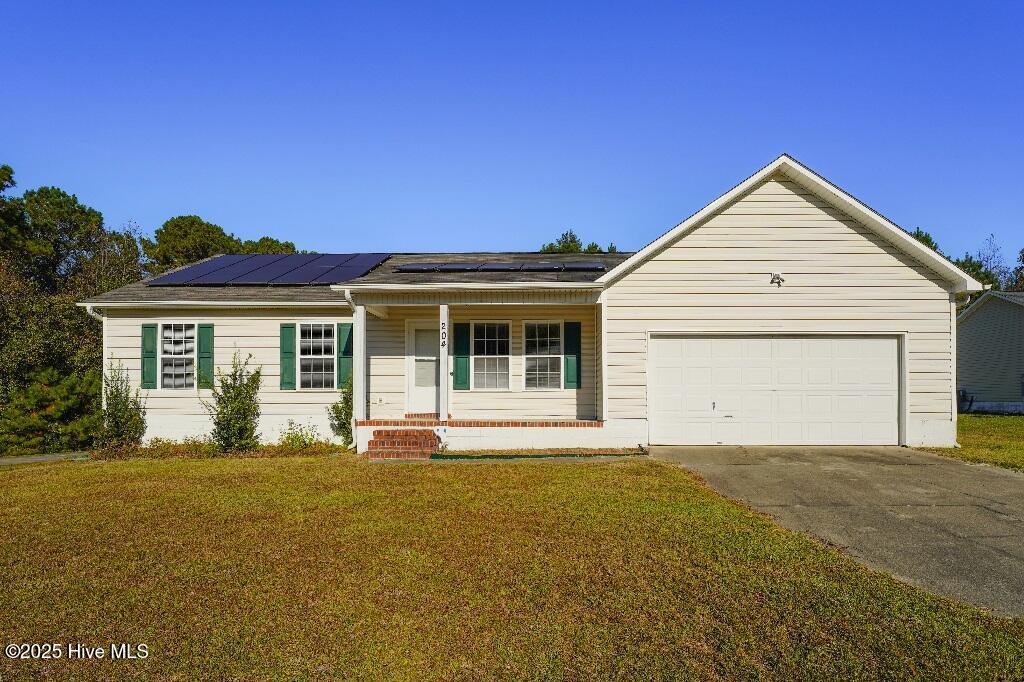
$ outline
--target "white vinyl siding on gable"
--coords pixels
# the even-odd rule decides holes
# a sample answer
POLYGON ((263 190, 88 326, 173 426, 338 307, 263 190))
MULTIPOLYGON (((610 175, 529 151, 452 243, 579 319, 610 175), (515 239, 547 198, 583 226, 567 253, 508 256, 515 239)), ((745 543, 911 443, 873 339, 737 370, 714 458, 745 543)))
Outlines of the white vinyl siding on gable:
POLYGON ((607 420, 645 420, 647 416, 647 347, 649 331, 792 333, 907 333, 907 393, 911 440, 931 429, 947 431, 952 424, 952 323, 950 295, 940 277, 794 182, 777 176, 763 183, 612 284, 606 291, 607 420), (785 281, 781 287, 770 284, 772 273, 780 273, 785 281))

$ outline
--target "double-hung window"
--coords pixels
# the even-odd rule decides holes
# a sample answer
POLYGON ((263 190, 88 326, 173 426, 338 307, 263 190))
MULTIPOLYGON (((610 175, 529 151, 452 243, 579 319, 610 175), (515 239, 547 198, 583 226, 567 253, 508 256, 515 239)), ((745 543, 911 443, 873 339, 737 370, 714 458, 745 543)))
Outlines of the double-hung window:
POLYGON ((509 324, 505 322, 475 322, 472 326, 473 337, 472 342, 472 369, 473 389, 500 389, 507 390, 509 386, 509 365, 510 343, 509 324))
POLYGON ((326 323, 301 323, 300 327, 299 350, 299 359, 300 389, 333 389, 335 385, 335 325, 326 323))
POLYGON ((549 390, 561 388, 562 348, 562 324, 558 322, 525 322, 524 327, 524 374, 526 390, 549 390))
POLYGON ((195 385, 196 324, 191 323, 166 323, 161 325, 160 344, 160 361, 161 389, 191 389, 195 385))

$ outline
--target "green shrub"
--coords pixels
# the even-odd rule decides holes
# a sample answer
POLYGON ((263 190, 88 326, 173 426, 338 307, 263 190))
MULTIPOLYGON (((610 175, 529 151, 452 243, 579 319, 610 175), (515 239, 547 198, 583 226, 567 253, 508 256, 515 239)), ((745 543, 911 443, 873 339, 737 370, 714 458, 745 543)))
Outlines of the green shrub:
POLYGON ((80 375, 64 375, 51 367, 32 375, 28 384, 13 391, 8 401, 0 406, 0 454, 15 455, 90 449, 102 431, 102 414, 100 409, 101 375, 100 370, 92 370, 80 375))
POLYGON ((120 364, 116 367, 111 363, 104 384, 103 431, 100 444, 106 449, 121 449, 139 446, 145 434, 146 426, 146 409, 138 389, 132 386, 128 374, 120 364))
POLYGON ((335 436, 341 438, 345 446, 349 447, 352 443, 353 390, 351 376, 342 386, 339 399, 327 407, 330 426, 335 436))
POLYGON ((262 378, 262 367, 250 370, 249 366, 250 354, 243 362, 239 358, 237 350, 233 357, 230 372, 224 373, 218 368, 217 372, 219 385, 212 388, 213 398, 212 402, 202 401, 213 422, 211 440, 220 452, 233 452, 259 448, 258 425, 261 411, 258 396, 262 378))
POLYGON ((320 434, 316 428, 310 425, 297 424, 294 420, 288 420, 287 428, 282 432, 277 445, 282 448, 296 450, 305 450, 320 446, 329 444, 320 434))

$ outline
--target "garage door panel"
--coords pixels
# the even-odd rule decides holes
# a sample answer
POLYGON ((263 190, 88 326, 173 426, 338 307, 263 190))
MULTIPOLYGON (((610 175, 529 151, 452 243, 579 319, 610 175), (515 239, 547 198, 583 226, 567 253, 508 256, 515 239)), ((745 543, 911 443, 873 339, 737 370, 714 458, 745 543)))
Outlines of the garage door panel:
POLYGON ((897 344, 895 337, 773 337, 769 336, 687 337, 655 336, 651 339, 650 391, 651 441, 658 444, 892 444, 898 443, 899 382, 897 344))
POLYGON ((719 387, 733 387, 738 388, 742 385, 742 374, 739 367, 716 367, 712 369, 711 375, 712 379, 712 384, 719 387))
POLYGON ((756 387, 769 388, 771 385, 771 375, 772 377, 771 367, 766 366, 764 367, 745 367, 741 369, 741 379, 743 386, 750 388, 758 388, 756 387))

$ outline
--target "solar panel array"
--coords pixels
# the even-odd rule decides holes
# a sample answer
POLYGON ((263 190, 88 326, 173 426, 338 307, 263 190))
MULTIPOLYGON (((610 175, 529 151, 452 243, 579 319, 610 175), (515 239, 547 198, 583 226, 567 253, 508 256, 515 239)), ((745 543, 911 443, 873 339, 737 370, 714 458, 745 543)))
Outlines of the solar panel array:
POLYGON ((221 255, 150 280, 147 286, 200 286, 333 284, 348 281, 364 275, 388 258, 392 254, 384 253, 360 253, 356 254, 297 254, 221 255))
POLYGON ((567 261, 563 262, 543 261, 528 262, 430 262, 401 264, 394 269, 398 272, 511 272, 522 271, 535 272, 590 271, 597 272, 606 270, 604 263, 596 261, 567 261))

